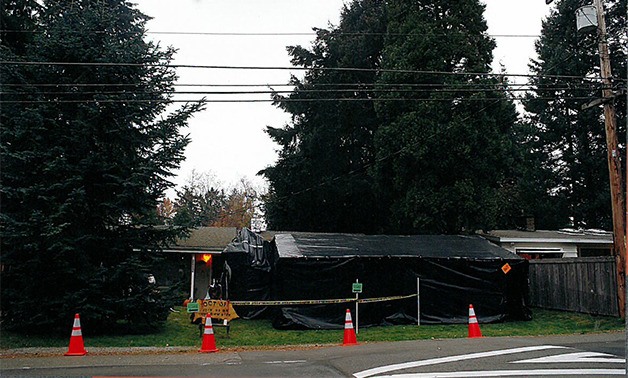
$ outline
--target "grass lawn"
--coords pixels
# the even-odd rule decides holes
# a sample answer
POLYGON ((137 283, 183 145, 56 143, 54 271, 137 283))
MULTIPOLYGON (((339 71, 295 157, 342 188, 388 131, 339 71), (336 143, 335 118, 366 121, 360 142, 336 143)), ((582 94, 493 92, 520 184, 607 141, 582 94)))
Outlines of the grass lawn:
MULTIPOLYGON (((533 320, 490 324, 480 324, 483 336, 528 336, 566 334, 581 334, 624 330, 624 321, 619 318, 592 316, 591 315, 533 309, 533 320)), ((230 334, 227 335, 226 328, 213 325, 218 348, 327 344, 342 344, 344 330, 275 330, 269 320, 245 320, 237 319, 231 322, 230 334)), ((201 342, 198 326, 190 323, 189 317, 184 308, 176 308, 181 312, 171 313, 167 323, 161 332, 147 335, 105 336, 90 336, 88 329, 81 329, 86 347, 129 347, 148 346, 152 347, 181 346, 200 346, 201 342)), ((360 328, 358 338, 359 342, 393 341, 439 338, 467 338, 467 324, 459 325, 409 325, 360 328)), ((67 337, 46 337, 23 335, 2 331, 0 335, 0 348, 45 347, 67 347, 71 330, 69 328, 67 337)))

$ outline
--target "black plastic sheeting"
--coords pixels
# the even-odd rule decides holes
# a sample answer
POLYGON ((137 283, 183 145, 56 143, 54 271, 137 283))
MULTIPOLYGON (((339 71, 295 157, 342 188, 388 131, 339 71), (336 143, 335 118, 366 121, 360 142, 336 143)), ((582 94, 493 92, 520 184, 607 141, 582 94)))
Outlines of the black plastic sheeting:
MULTIPOLYGON (((277 255, 275 243, 266 241, 256 233, 245 228, 239 230, 235 241, 229 244, 223 252, 224 257, 231 270, 230 293, 229 300, 240 300, 249 301, 274 299, 271 294, 272 284, 272 275, 277 255)), ((267 311, 266 306, 242 306, 234 308, 241 318, 250 319, 262 317, 267 311)))
MULTIPOLYGON (((245 228, 236 241, 225 250, 227 260, 232 269, 231 300, 306 300, 356 298, 351 286, 358 279, 364 286, 359 298, 373 298, 417 294, 417 278, 420 279, 421 324, 468 323, 468 304, 472 304, 481 323, 530 319, 531 313, 527 305, 528 281, 528 262, 480 237, 427 235, 421 236, 357 235, 297 233, 277 234, 270 243, 245 228), (502 268, 507 263, 512 270, 505 274, 502 268)), ((270 317, 275 328, 284 329, 343 329, 346 309, 355 310, 354 302, 322 305, 274 306, 240 306, 235 308, 242 318, 270 317)), ((359 327, 394 324, 417 324, 417 296, 408 299, 359 304, 359 327)))

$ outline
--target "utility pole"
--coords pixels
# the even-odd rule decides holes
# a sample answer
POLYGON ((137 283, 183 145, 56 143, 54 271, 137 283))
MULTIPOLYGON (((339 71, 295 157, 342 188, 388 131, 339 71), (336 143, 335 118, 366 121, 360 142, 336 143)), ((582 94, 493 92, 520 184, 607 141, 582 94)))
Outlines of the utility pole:
MULTIPOLYGON (((626 221, 628 217, 628 209, 626 205, 628 201, 628 192, 624 193, 622 182, 620 154, 619 155, 614 96, 612 89, 612 77, 607 38, 604 10, 602 0, 592 0, 596 13, 598 44, 600 63, 600 74, 603 86, 601 103, 604 107, 604 116, 607 147, 607 155, 611 196, 614 244, 613 254, 616 260, 617 294, 617 299, 620 316, 626 320, 628 328, 628 318, 626 318, 628 292, 626 287, 628 267, 628 262, 626 258, 626 253, 628 238, 628 225, 626 221)), ((627 135, 626 173, 628 179, 628 133, 627 135)), ((550 4, 554 0, 546 0, 546 4, 550 4)), ((587 104, 584 108, 590 107, 587 104)))
MULTIPOLYGON (((602 0, 594 0, 593 2, 596 12, 597 24, 598 45, 600 60, 600 73, 603 85, 602 100, 604 107, 604 115, 607 144, 609 172, 611 191, 614 244, 614 254, 616 259, 618 308, 621 316, 625 322, 625 331, 628 331, 628 288, 626 284, 628 280, 628 261, 626 254, 628 239, 628 199, 628 190, 625 191, 625 197, 622 197, 622 186, 620 168, 619 153, 617 149, 618 141, 616 130, 616 115, 613 101, 614 97, 612 89, 610 58, 608 49, 604 11, 602 0)), ((626 141, 626 177, 628 181, 628 130, 627 128, 626 141)), ((625 345, 628 350, 628 332, 625 341, 625 345)), ((628 359, 625 366, 626 372, 628 376, 628 359)), ((554 0, 546 0, 547 5, 554 0)))
MULTIPOLYGON (((608 48, 604 11, 602 0, 594 0, 594 5, 596 9, 598 25, 597 31, 598 37, 598 45, 600 60, 600 73, 603 84, 602 99, 604 103, 604 114, 607 144, 612 203, 614 246, 614 250, 616 262, 618 306, 620 315, 625 321, 625 331, 628 330, 628 304, 626 300, 628 296, 628 289, 626 285, 628 278, 628 261, 626 257, 626 252, 628 240, 628 206, 628 190, 622 195, 619 153, 617 149, 616 118, 612 88, 610 58, 608 48)), ((628 131, 627 129, 626 148, 626 172, 628 181, 628 131)), ((625 345, 628 349, 628 333, 625 339, 625 345)), ((628 375, 628 360, 624 366, 628 375)))
POLYGON ((598 25, 597 29, 600 64, 600 71, 603 87, 602 94, 607 147, 607 154, 611 194, 613 227, 614 243, 614 253, 616 262, 618 306, 621 317, 625 319, 626 295, 626 226, 626 212, 622 182, 621 165, 618 142, 614 96, 612 89, 612 77, 606 30, 604 11, 602 0, 594 0, 594 5, 596 9, 598 25))

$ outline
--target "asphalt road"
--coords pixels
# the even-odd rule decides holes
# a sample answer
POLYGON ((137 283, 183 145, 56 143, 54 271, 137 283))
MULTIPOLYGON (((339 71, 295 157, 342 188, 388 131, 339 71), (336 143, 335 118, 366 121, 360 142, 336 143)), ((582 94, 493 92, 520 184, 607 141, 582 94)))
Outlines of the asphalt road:
POLYGON ((187 350, 164 349, 139 351, 135 349, 132 354, 104 349, 89 351, 88 355, 80 357, 67 357, 60 355, 3 355, 0 361, 0 376, 203 376, 226 377, 353 377, 357 378, 380 377, 453 377, 486 376, 595 377, 625 376, 625 333, 604 334, 545 337, 529 337, 431 340, 361 344, 349 347, 337 346, 325 346, 294 350, 241 351, 226 350, 208 354, 187 350))

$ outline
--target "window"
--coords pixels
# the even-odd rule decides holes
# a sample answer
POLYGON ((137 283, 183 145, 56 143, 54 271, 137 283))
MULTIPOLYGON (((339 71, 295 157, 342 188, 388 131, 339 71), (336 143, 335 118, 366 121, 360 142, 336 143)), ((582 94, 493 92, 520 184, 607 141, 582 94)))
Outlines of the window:
POLYGON ((560 248, 516 248, 516 254, 526 259, 531 260, 536 260, 550 258, 563 258, 563 250, 560 248))

